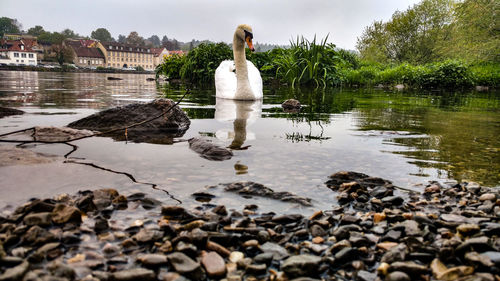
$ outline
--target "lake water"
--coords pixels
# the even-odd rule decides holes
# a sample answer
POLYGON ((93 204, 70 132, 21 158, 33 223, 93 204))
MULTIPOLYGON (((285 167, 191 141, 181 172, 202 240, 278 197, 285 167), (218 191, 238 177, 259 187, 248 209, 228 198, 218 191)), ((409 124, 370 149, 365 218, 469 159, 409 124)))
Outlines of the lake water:
MULTIPOLYGON (((175 204, 179 201, 188 206, 199 205, 191 196, 192 192, 205 191, 217 196, 209 203, 222 204, 240 211, 243 205, 256 204, 264 211, 309 213, 318 209, 328 209, 336 204, 335 195, 324 184, 330 174, 344 170, 355 171, 388 179, 398 186, 421 192, 427 182, 435 180, 442 182, 469 180, 489 186, 500 185, 500 92, 457 92, 447 93, 416 91, 402 92, 374 89, 295 90, 265 86, 263 102, 240 103, 215 99, 215 89, 193 89, 180 105, 191 119, 190 129, 172 145, 161 144, 122 142, 103 137, 95 137, 74 142, 79 147, 71 156, 81 162, 92 163, 109 171, 101 170, 85 165, 65 163, 63 157, 71 148, 64 145, 29 145, 28 150, 59 156, 55 162, 35 165, 0 166, 0 206, 7 209, 34 197, 47 197, 65 192, 71 194, 83 189, 114 188, 127 195, 136 192, 144 192, 166 204, 175 204), (259 198, 245 198, 224 192, 218 184, 237 181, 255 181, 277 191, 287 191, 313 199, 314 207, 305 207, 259 198), (225 161, 209 161, 190 150, 186 139, 201 135, 223 146, 236 145, 247 149, 234 150, 234 157, 225 161), (285 113, 279 105, 288 98, 297 98, 304 106, 300 113, 285 113), (156 184, 158 189, 152 189, 151 185, 132 182, 128 177, 121 173, 129 173, 139 182, 156 184), (237 164, 248 166, 248 170, 241 171, 237 164)), ((103 109, 165 97, 177 100, 184 94, 184 86, 159 85, 145 79, 154 75, 78 73, 18 72, 0 71, 0 105, 22 109, 26 114, 0 119, 0 133, 36 126, 62 126, 103 109), (124 78, 119 81, 108 81, 107 76, 124 78)))

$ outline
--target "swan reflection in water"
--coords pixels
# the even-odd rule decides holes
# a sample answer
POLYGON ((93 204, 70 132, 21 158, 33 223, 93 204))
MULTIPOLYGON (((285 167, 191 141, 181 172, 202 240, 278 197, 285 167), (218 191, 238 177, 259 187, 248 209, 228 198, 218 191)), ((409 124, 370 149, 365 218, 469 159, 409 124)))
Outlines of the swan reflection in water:
POLYGON ((251 132, 247 132, 247 125, 251 124, 261 117, 262 109, 262 100, 236 100, 216 98, 215 115, 215 120, 226 123, 233 122, 233 130, 228 129, 224 130, 219 130, 215 133, 217 138, 223 140, 232 140, 228 148, 238 150, 246 149, 250 146, 243 146, 244 142, 247 140, 255 139, 255 135, 251 132))

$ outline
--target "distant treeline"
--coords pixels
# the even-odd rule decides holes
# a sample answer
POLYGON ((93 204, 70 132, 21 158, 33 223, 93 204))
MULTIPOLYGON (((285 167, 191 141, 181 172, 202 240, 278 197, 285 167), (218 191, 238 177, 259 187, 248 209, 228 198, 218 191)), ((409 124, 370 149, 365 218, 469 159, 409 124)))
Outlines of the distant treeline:
MULTIPOLYGON (((128 36, 120 34, 116 40, 106 28, 98 28, 91 32, 90 36, 86 35, 81 35, 68 28, 65 29, 59 32, 55 31, 55 32, 46 31, 41 25, 37 25, 28 29, 27 31, 22 30, 22 24, 15 19, 4 17, 0 17, 0 39, 5 33, 12 34, 24 34, 36 36, 39 42, 49 44, 59 44, 65 39, 75 39, 79 38, 94 39, 104 42, 117 42, 130 44, 139 46, 159 48, 160 47, 164 47, 168 50, 178 50, 189 51, 203 43, 213 43, 207 39, 202 41, 193 39, 191 42, 183 42, 179 41, 174 38, 168 38, 166 34, 161 38, 157 35, 153 35, 148 38, 145 38, 141 36, 135 31, 130 32, 128 36)), ((279 46, 275 45, 269 44, 262 44, 258 42, 254 44, 257 51, 262 52, 268 51, 279 46)))

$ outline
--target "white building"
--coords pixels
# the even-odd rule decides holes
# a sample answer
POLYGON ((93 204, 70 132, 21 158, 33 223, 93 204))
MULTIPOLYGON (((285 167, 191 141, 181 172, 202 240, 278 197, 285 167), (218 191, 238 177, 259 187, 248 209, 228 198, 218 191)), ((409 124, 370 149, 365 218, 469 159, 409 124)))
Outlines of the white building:
POLYGON ((0 64, 15 65, 28 65, 37 66, 37 54, 29 43, 22 40, 5 40, 1 39, 0 42, 0 64))

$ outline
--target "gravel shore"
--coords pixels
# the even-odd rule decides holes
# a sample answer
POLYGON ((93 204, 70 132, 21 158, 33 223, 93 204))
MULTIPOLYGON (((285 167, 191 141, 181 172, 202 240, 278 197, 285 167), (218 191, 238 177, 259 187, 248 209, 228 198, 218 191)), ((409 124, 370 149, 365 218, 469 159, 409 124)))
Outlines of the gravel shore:
POLYGON ((181 205, 164 205, 142 193, 125 196, 112 189, 101 189, 53 198, 32 200, 11 213, 0 218, 0 280, 208 280, 432 280, 500 280, 500 189, 484 187, 472 182, 449 185, 429 183, 422 194, 412 193, 402 197, 394 195, 395 188, 388 181, 353 172, 339 172, 331 176, 325 184, 332 190, 332 203, 335 197, 339 204, 328 210, 318 211, 309 217, 298 214, 261 213, 257 205, 242 206, 242 210, 227 210, 225 206, 202 203, 195 209, 187 210, 181 205))

